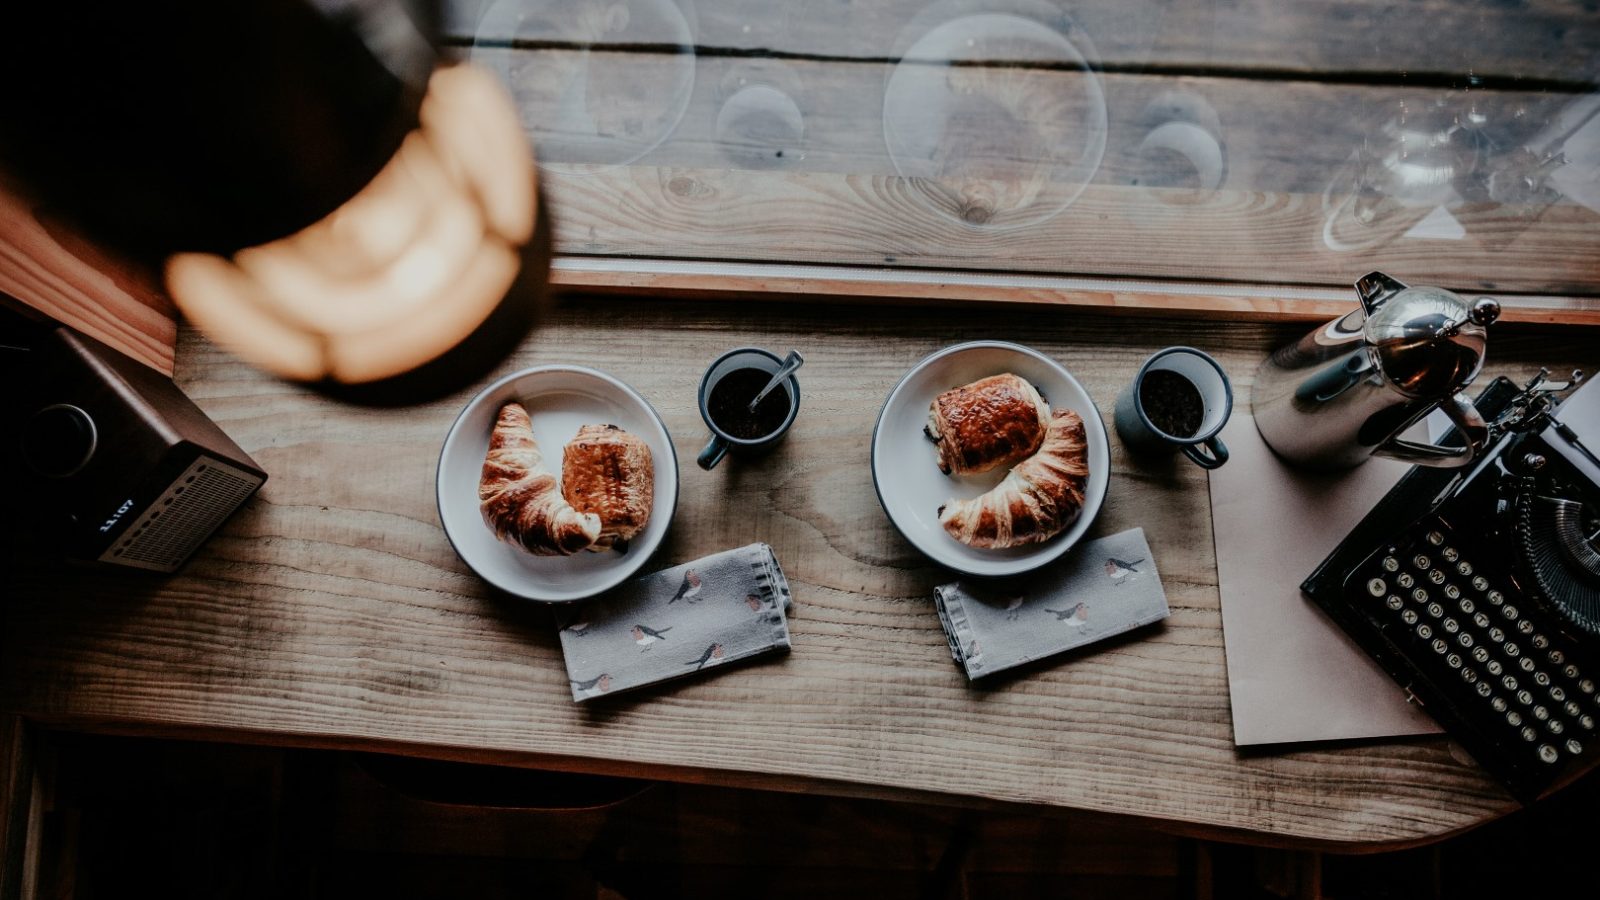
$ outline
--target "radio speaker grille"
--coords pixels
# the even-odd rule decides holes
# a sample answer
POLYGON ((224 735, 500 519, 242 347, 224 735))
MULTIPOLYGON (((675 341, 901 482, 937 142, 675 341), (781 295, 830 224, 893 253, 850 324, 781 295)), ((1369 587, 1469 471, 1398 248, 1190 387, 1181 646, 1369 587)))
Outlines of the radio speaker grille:
POLYGON ((163 572, 173 572, 259 487, 263 479, 209 456, 201 455, 181 474, 100 557, 101 561, 163 572))

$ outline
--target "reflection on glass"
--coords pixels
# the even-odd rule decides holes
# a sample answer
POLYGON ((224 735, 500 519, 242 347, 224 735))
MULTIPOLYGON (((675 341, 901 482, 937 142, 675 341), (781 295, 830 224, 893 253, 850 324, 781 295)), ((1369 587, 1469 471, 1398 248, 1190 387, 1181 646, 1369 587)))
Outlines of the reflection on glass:
POLYGON ((1162 92, 1147 104, 1139 123, 1146 131, 1136 149, 1138 159, 1136 183, 1158 190, 1155 197, 1167 203, 1198 203, 1223 186, 1227 176, 1227 159, 1220 119, 1211 104, 1196 92, 1172 90, 1162 92))
POLYGON ((565 171, 584 171, 633 163, 664 141, 676 127, 689 103, 695 75, 694 42, 687 19, 674 0, 499 0, 481 17, 471 58, 497 72, 511 89, 541 165, 558 164, 565 171))
POLYGON ((889 77, 884 104, 884 132, 892 164, 937 211, 974 226, 1020 227, 1048 220, 1077 198, 1097 170, 1105 148, 1107 112, 1100 82, 1083 53, 1062 32, 1033 19, 1011 14, 992 13, 964 16, 937 26, 915 41, 889 77))
POLYGON ((715 138, 723 155, 740 167, 759 169, 783 168, 804 159, 805 117, 797 98, 801 91, 801 80, 792 68, 775 61, 757 61, 735 67, 724 80, 719 93, 722 98, 714 126, 715 138))

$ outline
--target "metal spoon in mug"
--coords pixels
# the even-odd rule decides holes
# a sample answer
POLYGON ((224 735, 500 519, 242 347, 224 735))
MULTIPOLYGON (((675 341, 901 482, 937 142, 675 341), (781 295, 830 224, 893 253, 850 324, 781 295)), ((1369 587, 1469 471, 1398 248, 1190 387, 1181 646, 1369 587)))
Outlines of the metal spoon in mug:
POLYGON ((762 400, 785 380, 803 365, 804 359, 798 351, 791 350, 785 358, 777 371, 770 380, 748 405, 747 411, 754 413, 758 405, 762 400))

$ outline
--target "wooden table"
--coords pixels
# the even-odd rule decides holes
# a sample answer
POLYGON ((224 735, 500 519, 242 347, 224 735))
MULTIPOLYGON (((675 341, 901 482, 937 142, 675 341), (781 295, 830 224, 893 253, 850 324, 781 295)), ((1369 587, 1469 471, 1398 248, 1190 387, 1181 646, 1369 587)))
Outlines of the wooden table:
MULTIPOLYGON (((760 538, 772 544, 794 585, 793 654, 583 707, 573 704, 548 612, 494 595, 457 560, 437 521, 432 482, 441 438, 471 391, 409 410, 372 410, 334 403, 251 369, 184 329, 178 351, 179 384, 272 474, 264 490, 174 578, 68 571, 22 549, 8 568, 0 615, 0 710, 74 729, 392 752, 753 787, 981 804, 1019 804, 1153 820, 1176 831, 1278 843, 1364 849, 1428 841, 1507 813, 1515 804, 1443 738, 1245 753, 1233 747, 1206 478, 1192 465, 1134 463, 1114 441, 1112 490, 1092 534, 1145 527, 1173 609, 1164 625, 1084 650, 1022 675, 974 688, 951 662, 930 595, 946 578, 892 529, 874 497, 868 463, 870 434, 883 397, 922 355, 959 339, 996 338, 1025 342, 1063 361, 1105 410, 1151 349, 1186 342, 1217 354, 1246 397, 1255 362, 1297 329, 1067 313, 703 305, 575 298, 554 311, 500 371, 559 360, 601 367, 637 387, 662 413, 685 464, 677 519, 656 564, 667 565, 760 538), (704 437, 693 397, 701 369, 723 349, 744 343, 805 352, 805 406, 789 439, 769 457, 702 472, 687 462, 704 437)), ((1507 372, 1596 362, 1590 334, 1504 328, 1495 333, 1491 357, 1507 372)))

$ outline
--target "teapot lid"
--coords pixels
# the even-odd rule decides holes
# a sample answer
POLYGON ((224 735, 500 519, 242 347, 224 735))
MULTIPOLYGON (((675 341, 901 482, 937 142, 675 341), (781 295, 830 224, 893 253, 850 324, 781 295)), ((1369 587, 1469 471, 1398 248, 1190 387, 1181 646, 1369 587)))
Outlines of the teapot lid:
POLYGON ((1454 394, 1472 382, 1485 362, 1487 326, 1499 317, 1500 305, 1489 297, 1469 302, 1448 290, 1428 286, 1406 287, 1393 283, 1401 289, 1368 303, 1364 332, 1368 346, 1386 380, 1405 396, 1421 399, 1441 399, 1454 394))

